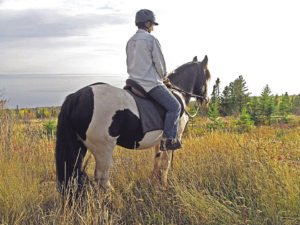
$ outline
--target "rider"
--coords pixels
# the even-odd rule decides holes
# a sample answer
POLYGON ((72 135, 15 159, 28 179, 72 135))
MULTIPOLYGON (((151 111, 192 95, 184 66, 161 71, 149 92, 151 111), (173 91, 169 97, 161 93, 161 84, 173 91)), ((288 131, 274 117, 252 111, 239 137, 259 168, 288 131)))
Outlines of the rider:
POLYGON ((175 150, 181 148, 181 143, 177 136, 179 119, 181 108, 180 103, 168 89, 163 82, 163 81, 167 74, 164 57, 162 53, 160 44, 154 36, 150 34, 153 30, 154 26, 159 24, 156 21, 154 13, 150 10, 146 9, 141 9, 136 14, 135 23, 138 28, 137 32, 130 38, 126 46, 127 62, 127 70, 130 79, 136 81, 139 85, 143 87, 148 94, 150 96, 166 110, 163 133, 163 137, 161 141, 160 148, 162 150, 175 150))

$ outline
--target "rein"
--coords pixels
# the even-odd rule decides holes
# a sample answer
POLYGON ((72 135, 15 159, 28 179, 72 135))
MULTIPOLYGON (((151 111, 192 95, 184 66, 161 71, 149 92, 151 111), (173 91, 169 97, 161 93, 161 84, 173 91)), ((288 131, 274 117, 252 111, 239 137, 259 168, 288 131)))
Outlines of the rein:
POLYGON ((193 97, 198 98, 203 100, 207 100, 206 99, 204 96, 200 95, 198 95, 185 91, 178 87, 172 84, 170 80, 168 78, 164 80, 163 83, 170 89, 172 89, 178 91, 182 94, 188 95, 189 97, 193 97))
MULTIPOLYGON (((190 97, 192 97, 204 100, 206 101, 207 99, 203 96, 194 94, 183 90, 173 85, 169 80, 165 80, 164 83, 168 88, 172 89, 181 93, 182 94, 184 94, 190 97)), ((190 117, 188 118, 195 118, 198 114, 200 107, 200 105, 197 100, 196 102, 197 104, 197 109, 195 113, 194 114, 190 114, 186 109, 184 109, 185 113, 190 117)))
MULTIPOLYGON (((203 100, 207 100, 206 99, 204 96, 200 95, 192 94, 194 93, 187 92, 177 87, 172 84, 171 83, 171 87, 170 85, 169 88, 180 92, 181 93, 189 96, 190 97, 199 98, 203 100)), ((168 85, 170 84, 165 84, 168 85)))
POLYGON ((198 114, 200 108, 200 104, 198 102, 197 104, 197 108, 195 113, 194 114, 190 114, 186 109, 184 109, 185 113, 190 117, 188 118, 195 118, 198 114))

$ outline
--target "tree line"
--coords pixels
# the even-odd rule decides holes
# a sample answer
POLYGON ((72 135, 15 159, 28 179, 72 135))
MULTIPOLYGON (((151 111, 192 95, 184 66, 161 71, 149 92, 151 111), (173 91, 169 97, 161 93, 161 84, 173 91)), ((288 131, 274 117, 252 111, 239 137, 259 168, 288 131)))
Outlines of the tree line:
MULTIPOLYGON (((201 113, 205 116, 207 115, 210 119, 217 123, 218 117, 234 116, 246 119, 253 122, 255 125, 262 124, 270 124, 274 119, 278 119, 282 121, 287 121, 289 115, 293 114, 296 115, 300 115, 300 94, 296 95, 290 95, 286 92, 280 96, 272 94, 270 87, 267 84, 263 89, 260 96, 250 96, 251 94, 248 89, 246 82, 242 75, 240 76, 224 88, 221 93, 220 86, 221 82, 219 78, 216 79, 210 98, 209 108, 201 113)), ((29 108, 21 109, 17 108, 13 110, 17 117, 21 119, 38 119, 57 118, 61 107, 51 107, 29 108)), ((0 109, 5 109, 6 101, 0 89, 0 109)))
POLYGON ((255 124, 270 124, 273 119, 279 119, 282 121, 287 121, 288 116, 291 114, 300 115, 300 95, 289 95, 287 92, 281 95, 273 95, 268 84, 263 89, 260 96, 251 96, 245 80, 241 74, 240 76, 224 88, 222 92, 220 90, 220 80, 218 77, 214 84, 208 111, 208 116, 213 119, 217 118, 220 116, 239 116, 247 118, 255 124))

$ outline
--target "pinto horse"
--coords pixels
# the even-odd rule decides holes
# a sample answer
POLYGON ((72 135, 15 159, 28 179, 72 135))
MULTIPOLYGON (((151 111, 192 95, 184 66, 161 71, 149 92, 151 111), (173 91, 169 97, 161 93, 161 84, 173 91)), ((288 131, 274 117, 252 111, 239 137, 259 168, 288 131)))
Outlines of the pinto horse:
MULTIPOLYGON (((139 110, 133 96, 126 90, 102 83, 96 83, 83 88, 67 96, 61 108, 58 120, 55 156, 56 160, 56 170, 58 186, 60 191, 65 190, 76 179, 80 185, 85 174, 82 168, 83 161, 88 148, 92 152, 96 163, 94 175, 95 181, 106 190, 112 188, 109 179, 109 169, 112 163, 113 148, 117 145, 130 149, 144 149, 156 146, 156 152, 153 173, 153 177, 158 178, 162 185, 166 185, 168 171, 171 159, 172 151, 160 151, 158 146, 162 135, 162 130, 153 130, 146 133, 142 133, 139 110)), ((195 97, 197 102, 201 103, 206 100, 207 92, 207 82, 210 78, 210 74, 207 66, 208 59, 206 55, 202 61, 198 61, 196 56, 192 61, 181 66, 167 76, 172 85, 171 90, 175 96, 182 100, 184 109, 189 104, 191 97, 195 97)), ((180 117, 178 134, 180 139, 189 118, 188 114, 185 109, 180 117)))

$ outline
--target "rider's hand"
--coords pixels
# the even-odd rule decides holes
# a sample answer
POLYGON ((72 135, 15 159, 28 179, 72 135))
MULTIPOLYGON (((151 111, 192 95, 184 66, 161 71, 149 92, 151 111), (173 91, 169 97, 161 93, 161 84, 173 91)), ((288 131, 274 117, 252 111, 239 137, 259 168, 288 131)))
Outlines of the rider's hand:
POLYGON ((172 87, 172 84, 170 80, 166 77, 166 78, 163 79, 163 83, 168 87, 172 87))

